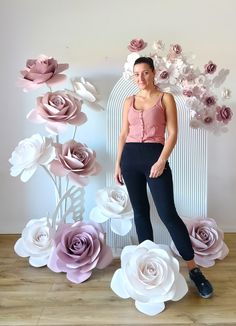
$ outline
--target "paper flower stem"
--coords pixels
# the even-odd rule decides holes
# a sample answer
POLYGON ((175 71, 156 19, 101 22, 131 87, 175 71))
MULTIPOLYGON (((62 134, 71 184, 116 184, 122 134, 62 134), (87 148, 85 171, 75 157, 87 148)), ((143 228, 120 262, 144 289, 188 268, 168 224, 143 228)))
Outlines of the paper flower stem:
POLYGON ((72 140, 73 139, 74 141, 76 134, 77 130, 77 126, 75 126, 73 136, 72 140))
POLYGON ((60 197, 60 193, 56 182, 55 180, 49 171, 46 167, 47 166, 42 165, 43 168, 47 174, 48 174, 54 185, 56 193, 57 201, 59 201, 60 197))

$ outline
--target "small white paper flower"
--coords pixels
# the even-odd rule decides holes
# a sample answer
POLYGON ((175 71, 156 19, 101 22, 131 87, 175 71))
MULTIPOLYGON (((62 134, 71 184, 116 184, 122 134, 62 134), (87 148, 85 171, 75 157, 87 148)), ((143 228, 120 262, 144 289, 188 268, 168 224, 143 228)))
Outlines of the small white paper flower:
POLYGON ((176 301, 180 300, 188 291, 187 283, 179 271, 179 264, 176 258, 174 258, 168 246, 164 245, 158 245, 151 241, 147 240, 136 246, 126 246, 121 253, 121 268, 115 272, 111 281, 111 288, 116 294, 122 298, 130 298, 134 299, 136 308, 141 312, 148 315, 153 316, 164 310, 165 306, 165 301, 171 300, 176 301))
POLYGON ((19 142, 18 146, 14 150, 9 161, 12 165, 11 170, 11 176, 17 176, 20 174, 21 181, 25 182, 30 179, 37 169, 38 165, 47 165, 55 158, 56 154, 55 148, 52 144, 52 139, 50 138, 44 137, 39 134, 34 134, 31 138, 27 138, 19 142))
POLYGON ((82 100, 90 102, 95 102, 98 94, 96 88, 83 77, 82 78, 81 76, 80 81, 74 81, 73 84, 75 91, 79 96, 82 100))
POLYGON ((50 253, 52 249, 53 241, 53 237, 54 233, 50 223, 46 217, 38 219, 31 219, 26 225, 22 232, 21 238, 16 241, 14 248, 16 254, 22 257, 29 257, 29 264, 35 267, 41 267, 47 265, 50 253))
POLYGON ((132 228, 132 224, 131 220, 133 217, 133 213, 128 194, 123 188, 116 186, 118 187, 110 187, 101 189, 97 191, 96 198, 96 202, 97 206, 93 208, 90 214, 90 219, 98 223, 103 223, 110 219, 111 226, 111 230, 115 233, 122 236, 126 235, 132 228))
POLYGON ((133 69, 134 63, 140 56, 140 54, 136 52, 133 52, 127 56, 127 61, 124 66, 124 71, 123 76, 125 80, 126 80, 130 79, 133 75, 133 69))

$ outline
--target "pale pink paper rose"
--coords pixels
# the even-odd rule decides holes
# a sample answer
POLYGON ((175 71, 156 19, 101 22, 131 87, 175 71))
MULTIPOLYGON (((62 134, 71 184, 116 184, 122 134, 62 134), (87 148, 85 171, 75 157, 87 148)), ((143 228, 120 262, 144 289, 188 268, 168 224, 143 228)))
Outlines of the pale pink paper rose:
POLYGON ((35 267, 41 267, 47 265, 47 264, 51 250, 52 250, 53 242, 54 231, 50 222, 46 217, 38 219, 31 219, 26 225, 22 232, 21 238, 16 241, 14 248, 16 254, 22 257, 29 257, 29 264, 35 267))
POLYGON ((39 87, 43 84, 46 83, 49 87, 65 80, 66 76, 60 73, 65 70, 70 66, 67 64, 58 64, 57 60, 51 57, 45 55, 41 55, 35 59, 27 59, 26 66, 25 70, 21 71, 22 78, 20 78, 18 85, 24 88, 25 91, 32 89, 35 89, 39 87))
POLYGON ((57 155, 56 159, 51 162, 49 168, 52 173, 57 176, 67 176, 71 182, 75 184, 80 186, 84 186, 88 184, 89 180, 88 176, 97 175, 101 169, 100 165, 96 161, 96 153, 86 145, 75 141, 76 140, 71 140, 63 144, 56 144, 56 151, 57 155))
POLYGON ((135 245, 126 246, 122 251, 121 256, 121 268, 115 271, 111 281, 111 289, 120 297, 124 299, 131 298, 135 300, 135 307, 141 312, 150 316, 157 315, 165 309, 165 302, 170 300, 177 301, 184 297, 188 290, 187 284, 183 276, 179 270, 179 263, 177 259, 173 257, 170 248, 166 245, 159 245, 147 239, 137 246, 135 245))
POLYGON ((48 92, 43 96, 37 97, 37 107, 28 113, 27 118, 33 122, 38 123, 44 123, 46 127, 46 130, 53 134, 57 134, 63 132, 66 128, 68 124, 79 126, 87 121, 87 117, 85 113, 81 112, 81 102, 76 95, 76 93, 74 97, 72 92, 62 91, 58 91, 54 92, 48 92))
POLYGON ((67 273, 67 279, 74 283, 82 283, 90 277, 94 268, 102 269, 109 265, 113 258, 111 248, 105 244, 105 236, 99 225, 93 224, 88 224, 80 221, 73 224, 63 224, 58 227, 54 240, 54 244, 48 263, 48 267, 55 272, 63 272, 67 273))
POLYGON ((18 146, 14 150, 9 161, 12 165, 11 170, 11 176, 16 176, 21 175, 20 177, 21 181, 25 182, 29 180, 36 171, 39 165, 47 165, 56 157, 55 148, 53 145, 53 140, 50 138, 44 137, 39 134, 34 134, 31 138, 27 138, 19 142, 18 146))
MULTIPOLYGON (((228 247, 224 242, 224 235, 223 231, 219 229, 214 219, 210 218, 195 218, 191 219, 184 218, 183 220, 186 225, 188 230, 195 255, 195 260, 198 265, 204 267, 210 267, 214 265, 216 259, 224 259, 227 255, 229 251, 228 247)), ((179 255, 179 254, 173 242, 172 241, 171 247, 174 252, 179 255)))
POLYGON ((138 52, 144 49, 145 47, 146 49, 147 43, 142 39, 133 39, 128 46, 129 51, 134 52, 138 52))

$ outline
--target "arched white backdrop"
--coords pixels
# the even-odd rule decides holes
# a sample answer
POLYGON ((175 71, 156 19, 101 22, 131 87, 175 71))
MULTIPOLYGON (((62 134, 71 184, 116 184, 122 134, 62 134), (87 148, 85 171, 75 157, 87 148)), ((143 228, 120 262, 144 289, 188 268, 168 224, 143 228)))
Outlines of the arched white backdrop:
MULTIPOLYGON (((190 111, 186 108, 184 95, 175 95, 176 105, 177 103, 179 131, 177 144, 169 160, 173 175, 175 203, 178 213, 183 217, 206 217, 207 211, 207 136, 205 131, 198 129, 196 130, 189 127, 190 115, 190 111)), ((121 126, 121 122, 123 103, 126 97, 136 93, 137 91, 136 85, 130 80, 125 80, 123 77, 118 80, 110 94, 107 105, 107 128, 106 147, 107 161, 106 186, 114 186, 114 166, 116 155, 119 134, 121 126)), ((137 236, 133 225, 132 230, 125 236, 118 236, 111 231, 108 222, 105 225, 107 237, 107 242, 113 247, 115 255, 119 255, 120 251, 125 245, 137 243, 137 236)), ((155 242, 169 244, 170 242, 170 237, 165 227, 161 221, 157 213, 153 202, 149 192, 151 216, 154 232, 154 238, 155 242)), ((175 89, 171 89, 171 93, 178 93, 175 89)))

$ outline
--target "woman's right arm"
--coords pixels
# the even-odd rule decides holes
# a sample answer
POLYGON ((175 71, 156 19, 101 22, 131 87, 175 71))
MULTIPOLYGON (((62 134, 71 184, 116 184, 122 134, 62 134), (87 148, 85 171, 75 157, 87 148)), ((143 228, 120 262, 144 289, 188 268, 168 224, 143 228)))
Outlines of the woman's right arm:
POLYGON ((129 97, 125 100, 123 108, 122 120, 122 124, 121 131, 119 137, 117 154, 115 166, 115 171, 114 175, 115 181, 119 184, 123 185, 124 183, 121 172, 120 163, 122 153, 124 145, 125 144, 129 129, 128 118, 128 112, 131 102, 131 98, 129 97))

